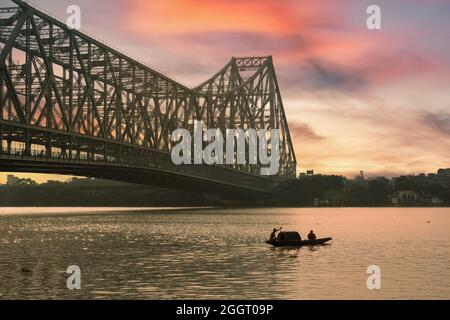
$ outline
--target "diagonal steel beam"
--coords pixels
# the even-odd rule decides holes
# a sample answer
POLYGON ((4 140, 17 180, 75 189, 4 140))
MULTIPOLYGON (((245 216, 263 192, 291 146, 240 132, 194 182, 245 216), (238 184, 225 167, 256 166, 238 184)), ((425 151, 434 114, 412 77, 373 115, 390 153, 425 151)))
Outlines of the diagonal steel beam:
POLYGON ((97 119, 98 125, 100 129, 102 136, 106 136, 105 134, 105 130, 103 126, 103 122, 98 111, 98 110, 95 99, 93 95, 93 89, 90 75, 88 73, 86 70, 85 65, 81 56, 81 54, 78 43, 77 42, 73 33, 71 33, 71 35, 74 46, 76 52, 77 58, 79 61, 81 67, 82 73, 86 82, 86 85, 88 89, 89 94, 88 94, 91 101, 93 110, 94 110, 94 114, 97 119))
POLYGON ((11 51, 14 45, 16 39, 23 26, 29 15, 29 10, 27 9, 26 8, 18 18, 15 26, 11 34, 11 35, 5 45, 0 54, 0 66, 1 66, 5 65, 6 59, 6 58, 11 51))
POLYGON ((10 76, 9 75, 5 66, 1 66, 0 69, 2 75, 8 90, 8 93, 12 101, 18 117, 19 117, 20 122, 25 123, 26 123, 26 118, 24 112, 23 114, 23 109, 19 99, 13 83, 10 76))
POLYGON ((61 117, 68 131, 69 131, 71 127, 67 118, 67 111, 59 93, 58 89, 56 85, 55 81, 53 81, 54 74, 53 73, 53 68, 51 62, 49 61, 39 33, 39 29, 38 29, 34 18, 32 15, 31 20, 32 26, 35 31, 35 35, 38 45, 39 49, 41 52, 47 71, 50 76, 50 82, 61 110, 61 117))

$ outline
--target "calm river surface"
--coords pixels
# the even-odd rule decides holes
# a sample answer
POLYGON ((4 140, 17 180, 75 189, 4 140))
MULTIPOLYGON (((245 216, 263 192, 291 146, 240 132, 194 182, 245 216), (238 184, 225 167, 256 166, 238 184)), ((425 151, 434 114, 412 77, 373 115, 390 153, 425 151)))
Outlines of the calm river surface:
POLYGON ((382 209, 348 208, 330 209, 326 208, 196 209, 153 209, 143 210, 110 208, 96 209, 42 209, 0 208, 0 299, 272 299, 450 299, 450 208, 392 208, 382 209), (330 245, 311 248, 289 249, 273 248, 264 243, 272 228, 281 226, 286 230, 299 230, 303 237, 312 228, 319 237, 332 236, 333 240, 330 245), (74 264, 81 268, 81 290, 69 291, 66 286, 66 268, 74 264), (381 290, 369 290, 366 283, 369 276, 366 272, 369 265, 378 265, 381 269, 381 290))

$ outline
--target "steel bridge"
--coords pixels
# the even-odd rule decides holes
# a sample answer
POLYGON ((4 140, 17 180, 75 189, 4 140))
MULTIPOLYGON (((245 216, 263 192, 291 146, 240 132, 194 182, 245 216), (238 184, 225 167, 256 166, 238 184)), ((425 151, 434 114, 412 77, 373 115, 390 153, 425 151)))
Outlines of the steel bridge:
POLYGON ((189 88, 83 33, 70 29, 60 21, 19 0, 12 0, 16 6, 0 9, 0 171, 47 173, 96 177, 173 188, 182 188, 220 194, 239 193, 269 194, 281 179, 296 177, 296 160, 278 83, 271 57, 232 58, 228 64, 211 78, 197 87, 189 88), (279 175, 268 177, 261 176, 259 165, 173 165, 170 154, 173 146, 170 135, 176 128, 183 128, 192 132, 195 120, 203 121, 208 128, 233 129, 280 129, 279 175))

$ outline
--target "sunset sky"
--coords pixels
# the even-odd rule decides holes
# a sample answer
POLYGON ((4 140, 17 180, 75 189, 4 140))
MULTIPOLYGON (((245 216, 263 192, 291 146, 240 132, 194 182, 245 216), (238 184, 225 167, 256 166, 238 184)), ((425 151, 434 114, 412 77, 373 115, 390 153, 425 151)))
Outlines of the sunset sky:
MULTIPOLYGON (((207 79, 224 66, 232 56, 272 55, 281 89, 287 116, 299 165, 299 172, 308 169, 327 174, 341 174, 351 177, 363 170, 370 176, 435 172, 440 167, 450 167, 450 0, 357 0, 351 1, 209 0, 36 0, 32 3, 65 21, 67 5, 78 4, 82 11, 82 30, 188 86, 192 87, 207 79), (372 4, 380 5, 382 14, 382 30, 368 30, 366 26, 366 8, 372 4)), ((11 6, 11 1, 0 0, 1 6, 11 6)), ((4 182, 5 174, 0 174, 0 182, 4 182)), ((47 177, 32 175, 41 181, 47 177)))

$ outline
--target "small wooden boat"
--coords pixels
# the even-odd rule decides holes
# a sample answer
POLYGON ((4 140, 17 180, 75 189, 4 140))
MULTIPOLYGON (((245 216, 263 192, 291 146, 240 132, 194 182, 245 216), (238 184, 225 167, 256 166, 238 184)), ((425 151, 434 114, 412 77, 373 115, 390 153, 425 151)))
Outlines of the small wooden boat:
POLYGON ((324 244, 333 238, 324 238, 313 240, 302 240, 300 234, 297 232, 280 232, 278 236, 277 240, 271 241, 266 241, 266 243, 276 247, 285 247, 290 246, 294 247, 309 246, 319 245, 324 244))

